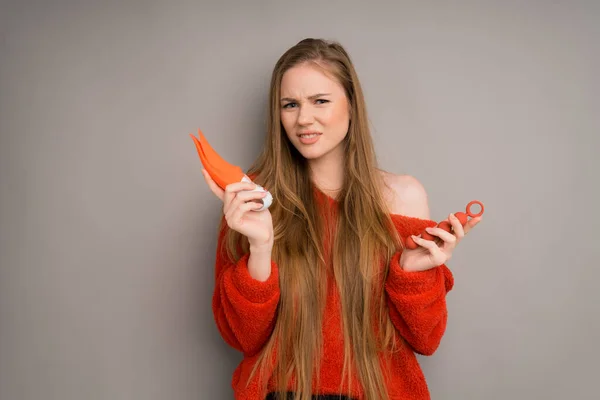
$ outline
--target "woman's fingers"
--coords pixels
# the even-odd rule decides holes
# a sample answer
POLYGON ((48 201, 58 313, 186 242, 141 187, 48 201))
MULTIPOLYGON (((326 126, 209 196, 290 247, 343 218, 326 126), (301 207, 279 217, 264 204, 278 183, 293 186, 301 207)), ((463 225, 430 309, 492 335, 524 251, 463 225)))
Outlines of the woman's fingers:
POLYGON ((481 216, 470 219, 467 223, 466 223, 463 229, 464 229, 465 234, 467 233, 475 226, 481 221, 482 217, 481 216))
POLYGON ((435 242, 431 240, 427 240, 417 236, 412 235, 412 237, 416 244, 423 247, 428 250, 430 254, 430 258, 436 266, 447 261, 449 257, 435 242))
POLYGON ((442 229, 437 227, 429 227, 425 228, 426 232, 430 234, 438 237, 444 242, 449 245, 453 246, 455 245, 457 241, 457 237, 453 234, 442 229))
POLYGON ((412 235, 412 237, 416 244, 420 245, 428 250, 433 254, 435 252, 441 252, 441 250, 437 244, 433 241, 424 239, 418 236, 412 235))
POLYGON ((223 211, 227 216, 227 214, 231 215, 230 211, 234 211, 244 203, 249 201, 254 204, 258 204, 258 207, 251 206, 250 209, 256 209, 262 207, 263 202, 261 200, 266 196, 266 192, 256 191, 257 185, 249 182, 238 182, 227 185, 225 190, 221 189, 211 177, 209 173, 203 167, 202 171, 204 178, 212 192, 221 200, 223 201, 223 211))
POLYGON ((254 202, 261 205, 263 204, 262 199, 266 196, 267 192, 253 191, 249 191, 245 190, 243 191, 237 192, 235 196, 231 202, 224 208, 224 213, 226 213, 230 210, 234 210, 244 203, 250 202, 254 202))
POLYGON ((236 230, 241 226, 243 219, 245 213, 249 211, 261 208, 262 206, 261 204, 254 202, 249 202, 241 204, 239 207, 233 208, 233 207, 225 214, 225 218, 232 229, 236 230))
POLYGON ((214 181, 210 176, 208 172, 204 169, 202 169, 202 171, 204 178, 208 185, 210 189, 220 200, 224 200, 224 192, 214 181))
POLYGON ((454 214, 450 214, 448 218, 448 219, 452 226, 454 235, 458 240, 459 241, 463 238, 465 233, 462 224, 454 214))
POLYGON ((256 188, 256 184, 247 182, 238 182, 227 185, 224 192, 224 200, 223 198, 224 206, 224 211, 225 213, 229 210, 231 202, 233 201, 237 194, 241 191, 251 191, 256 188))

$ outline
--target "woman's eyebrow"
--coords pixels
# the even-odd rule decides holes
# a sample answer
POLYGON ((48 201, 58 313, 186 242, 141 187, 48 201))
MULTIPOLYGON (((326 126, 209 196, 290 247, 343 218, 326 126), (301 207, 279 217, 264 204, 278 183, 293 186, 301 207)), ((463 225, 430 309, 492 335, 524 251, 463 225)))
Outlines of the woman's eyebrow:
MULTIPOLYGON (((317 93, 319 94, 315 94, 308 97, 308 99, 312 100, 316 98, 326 96, 331 95, 331 93, 317 93)), ((296 99, 287 97, 283 98, 282 97, 281 101, 296 101, 296 99)))

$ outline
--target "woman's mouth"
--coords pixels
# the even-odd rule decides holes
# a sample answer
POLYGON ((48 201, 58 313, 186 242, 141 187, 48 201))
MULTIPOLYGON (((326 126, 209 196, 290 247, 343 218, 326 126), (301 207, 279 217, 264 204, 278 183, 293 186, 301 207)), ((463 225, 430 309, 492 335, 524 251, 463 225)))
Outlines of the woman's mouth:
POLYGON ((316 143, 319 139, 322 134, 318 132, 307 132, 309 133, 304 133, 298 134, 299 139, 301 143, 307 145, 316 143))

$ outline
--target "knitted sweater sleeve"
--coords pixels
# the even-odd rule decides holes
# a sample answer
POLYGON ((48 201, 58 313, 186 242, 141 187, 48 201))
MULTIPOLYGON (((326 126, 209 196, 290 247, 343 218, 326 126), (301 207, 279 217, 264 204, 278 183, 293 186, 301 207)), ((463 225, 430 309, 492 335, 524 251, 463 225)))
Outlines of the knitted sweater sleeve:
POLYGON ((271 274, 267 280, 263 282, 255 279, 249 274, 248 267, 249 253, 245 254, 236 262, 232 262, 227 259, 223 246, 225 229, 221 229, 218 238, 215 274, 216 279, 213 295, 212 308, 217 327, 224 340, 231 346, 249 356, 257 354, 267 341, 273 330, 276 318, 276 312, 280 296, 278 267, 275 262, 271 261, 271 274))
MULTIPOLYGON (((446 294, 453 288, 454 282, 453 275, 448 267, 444 264, 425 271, 409 272, 403 270, 399 263, 402 250, 398 250, 392 258, 385 287, 389 311, 392 322, 405 341, 418 353, 424 355, 432 355, 438 347, 446 328, 447 316, 446 294)), ((420 233, 425 226, 436 226, 435 221, 411 219, 407 228, 400 231, 403 236, 420 233)))

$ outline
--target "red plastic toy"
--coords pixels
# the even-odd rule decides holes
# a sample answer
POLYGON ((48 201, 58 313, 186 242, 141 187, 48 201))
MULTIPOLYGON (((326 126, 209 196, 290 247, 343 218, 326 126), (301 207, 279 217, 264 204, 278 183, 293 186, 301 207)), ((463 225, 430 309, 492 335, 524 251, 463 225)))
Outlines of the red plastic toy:
MULTIPOLYGON (((469 217, 474 218, 479 216, 484 213, 484 205, 479 201, 473 199, 466 207, 466 212, 457 212, 454 214, 458 219, 463 227, 467 222, 469 217), (472 213, 470 209, 475 204, 479 205, 481 208, 480 212, 476 214, 472 213)), ((409 249, 416 249, 418 246, 414 241, 410 235, 405 240, 405 247, 409 249)), ((442 221, 436 226, 448 232, 452 232, 452 225, 447 221, 442 221)), ((436 237, 430 234, 425 231, 421 233, 421 238, 428 240, 434 240, 436 237)))

